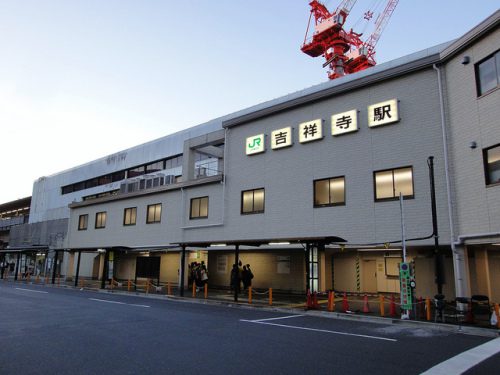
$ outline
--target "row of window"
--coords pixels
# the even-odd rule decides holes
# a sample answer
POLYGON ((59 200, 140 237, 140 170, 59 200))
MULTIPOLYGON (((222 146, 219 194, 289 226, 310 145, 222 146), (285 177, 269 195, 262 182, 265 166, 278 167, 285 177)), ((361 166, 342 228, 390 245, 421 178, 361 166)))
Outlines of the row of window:
POLYGON ((61 194, 66 194, 103 185, 146 174, 157 172, 163 170, 170 169, 182 166, 182 155, 171 157, 139 166, 115 172, 101 176, 64 186, 61 187, 61 194))
MULTIPOLYGON (((190 219, 208 218, 208 197, 199 197, 191 199, 190 219)), ((146 213, 146 224, 159 223, 161 222, 162 205, 160 202, 156 204, 148 205, 146 213)), ((129 207, 124 209, 123 220, 123 226, 132 226, 137 224, 137 207, 129 207)), ((101 229, 106 227, 107 211, 95 213, 95 229, 101 229)), ((78 230, 88 230, 88 222, 89 214, 84 214, 79 216, 78 226, 78 230)))
MULTIPOLYGON (((413 198, 413 176, 412 167, 404 167, 402 168, 374 172, 374 180, 375 200, 380 201, 398 199, 400 194, 406 198, 413 198)), ((341 176, 323 179, 314 180, 314 207, 320 207, 341 205, 345 205, 345 176, 341 176)), ((264 212, 265 192, 264 188, 242 191, 241 214, 252 214, 264 212)))
MULTIPOLYGON (((413 177, 412 166, 375 172, 374 173, 375 200, 379 201, 397 199, 401 195, 406 198, 413 198, 413 177)), ((345 205, 345 176, 314 180, 314 207, 345 205)), ((241 200, 241 214, 254 214, 263 213, 265 209, 265 188, 259 188, 242 191, 241 200)), ((197 219, 208 218, 209 196, 191 198, 190 205, 190 219, 197 219)), ((162 203, 147 205, 146 224, 161 223, 162 203)), ((123 221, 124 226, 137 225, 137 207, 124 208, 123 221)), ((106 228, 107 212, 98 212, 95 216, 95 229, 106 228)), ((88 229, 88 214, 79 215, 78 230, 84 230, 88 229)))

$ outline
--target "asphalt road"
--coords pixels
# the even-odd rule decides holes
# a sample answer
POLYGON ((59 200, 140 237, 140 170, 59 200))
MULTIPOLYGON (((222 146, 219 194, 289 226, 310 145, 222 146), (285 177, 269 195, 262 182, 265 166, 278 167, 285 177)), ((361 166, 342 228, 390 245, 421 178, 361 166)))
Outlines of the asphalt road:
MULTIPOLYGON (((28 285, 1 283, 0 291, 0 374, 226 374, 419 374, 458 354, 488 342, 491 338, 444 332, 430 328, 340 320, 257 309, 233 307, 176 300, 158 299, 28 285)), ((495 374, 500 367, 500 355, 496 354, 470 370, 466 374, 495 374)))

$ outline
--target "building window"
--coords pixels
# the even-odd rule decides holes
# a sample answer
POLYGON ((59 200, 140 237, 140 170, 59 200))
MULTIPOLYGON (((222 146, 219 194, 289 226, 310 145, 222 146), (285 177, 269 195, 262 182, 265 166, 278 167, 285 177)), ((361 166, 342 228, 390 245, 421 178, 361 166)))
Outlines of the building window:
POLYGON ((132 225, 136 225, 137 212, 137 208, 136 207, 132 207, 130 208, 125 208, 124 211, 124 218, 123 225, 127 226, 132 225))
POLYGON ((106 224, 106 212, 98 212, 97 214, 96 212, 95 224, 95 228, 97 229, 101 228, 105 228, 106 224))
POLYGON ((375 196, 375 201, 398 199, 400 194, 401 193, 404 198, 413 198, 413 178, 412 167, 401 168, 381 171, 374 172, 375 196))
POLYGON ((84 214, 79 216, 78 226, 78 230, 87 230, 88 226, 88 214, 84 214))
POLYGON ((498 87, 500 82, 500 51, 498 51, 492 55, 476 65, 476 78, 478 94, 480 96, 498 87))
POLYGON ((147 224, 154 223, 159 223, 161 219, 161 210, 162 206, 161 203, 157 203, 159 204, 148 205, 147 208, 147 224))
POLYGON ((208 218, 208 203, 209 199, 207 195, 206 197, 202 197, 196 198, 191 199, 190 212, 190 219, 208 218))
POLYGON ((345 177, 336 177, 332 178, 317 180, 314 181, 314 206, 319 207, 339 205, 345 205, 345 177))
POLYGON ((486 148, 483 152, 485 169, 486 185, 496 184, 500 183, 500 144, 487 149, 486 148))
POLYGON ((241 213, 244 214, 250 214, 263 213, 264 211, 265 191, 263 187, 258 189, 248 190, 242 192, 241 213))

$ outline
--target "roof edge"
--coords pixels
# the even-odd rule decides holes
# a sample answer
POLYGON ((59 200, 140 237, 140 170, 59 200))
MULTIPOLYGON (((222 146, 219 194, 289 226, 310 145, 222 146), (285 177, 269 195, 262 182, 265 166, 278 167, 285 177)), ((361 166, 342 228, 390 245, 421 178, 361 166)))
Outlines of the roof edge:
POLYGON ((467 32, 461 37, 452 42, 452 43, 441 52, 440 57, 443 62, 451 58, 457 54, 466 47, 473 42, 479 39, 489 32, 494 30, 500 23, 500 10, 498 10, 488 17, 479 24, 467 32))
POLYGON ((409 62, 384 69, 380 71, 358 77, 358 78, 304 95, 299 95, 296 97, 276 104, 272 104, 267 107, 236 117, 223 121, 222 126, 225 128, 230 128, 239 125, 286 110, 324 99, 346 91, 357 89, 365 86, 371 84, 427 68, 435 63, 439 62, 440 57, 439 50, 426 56, 409 62))

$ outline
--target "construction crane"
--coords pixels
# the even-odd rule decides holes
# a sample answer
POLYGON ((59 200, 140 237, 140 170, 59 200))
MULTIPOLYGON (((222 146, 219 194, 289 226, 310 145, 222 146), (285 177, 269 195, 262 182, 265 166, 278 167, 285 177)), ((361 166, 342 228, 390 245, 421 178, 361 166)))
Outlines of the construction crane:
MULTIPOLYGON (((328 75, 329 79, 335 79, 367 68, 375 65, 375 47, 399 0, 389 0, 384 10, 376 19, 374 32, 365 40, 361 40, 362 34, 356 32, 351 28, 348 32, 344 28, 345 21, 357 0, 343 0, 334 12, 330 12, 320 1, 314 0, 309 3, 311 10, 307 30, 301 50, 310 56, 315 57, 322 56, 326 59, 323 67, 329 67, 328 75), (308 38, 311 22, 313 15, 315 20, 313 36, 308 38)), ((368 22, 374 13, 369 10, 365 14, 365 18, 368 22)))

